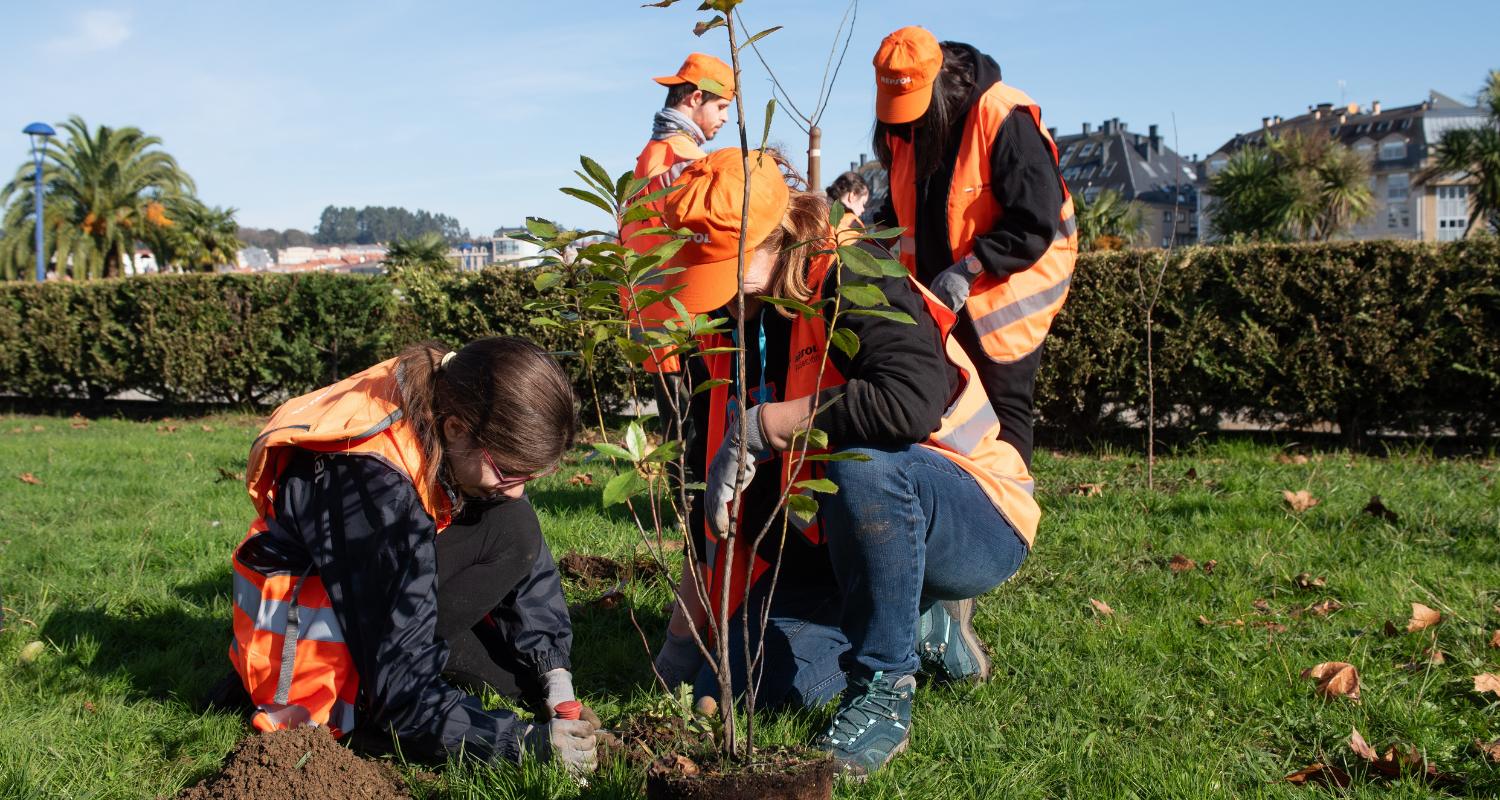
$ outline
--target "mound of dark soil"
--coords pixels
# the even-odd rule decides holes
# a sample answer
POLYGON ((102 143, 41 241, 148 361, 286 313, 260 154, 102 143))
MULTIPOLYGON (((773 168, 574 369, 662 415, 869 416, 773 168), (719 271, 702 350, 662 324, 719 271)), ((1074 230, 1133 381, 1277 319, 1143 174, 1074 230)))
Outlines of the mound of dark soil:
POLYGON ((587 589, 596 589, 612 585, 619 585, 634 579, 648 579, 660 573, 661 569, 650 557, 638 556, 630 563, 623 563, 611 558, 575 552, 568 552, 557 562, 564 576, 577 582, 587 589))
POLYGON ((681 755, 671 754, 653 761, 647 772, 647 800, 827 800, 831 795, 836 767, 835 761, 820 753, 796 753, 783 750, 761 751, 750 763, 705 763, 701 765, 681 755))
POLYGON ((306 797, 324 800, 411 800, 402 781, 389 765, 362 758, 339 744, 324 728, 300 728, 253 735, 240 742, 226 758, 220 772, 181 792, 175 800, 299 800, 306 797))

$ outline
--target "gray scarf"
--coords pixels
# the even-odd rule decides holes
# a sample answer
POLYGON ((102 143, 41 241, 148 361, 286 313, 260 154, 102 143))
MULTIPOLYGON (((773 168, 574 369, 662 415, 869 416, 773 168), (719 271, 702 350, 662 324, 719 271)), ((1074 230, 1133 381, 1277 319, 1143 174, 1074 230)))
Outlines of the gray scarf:
POLYGON ((652 140, 660 140, 665 139, 680 132, 685 133, 692 137, 696 144, 701 145, 707 141, 701 129, 686 115, 674 108, 666 107, 656 113, 653 119, 652 140))

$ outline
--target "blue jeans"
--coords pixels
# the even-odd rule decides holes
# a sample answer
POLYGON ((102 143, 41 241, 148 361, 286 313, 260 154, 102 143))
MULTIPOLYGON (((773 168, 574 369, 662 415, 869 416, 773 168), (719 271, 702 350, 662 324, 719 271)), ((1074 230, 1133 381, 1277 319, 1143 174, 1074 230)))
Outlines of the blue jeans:
MULTIPOLYGON (((849 678, 866 679, 879 670, 894 678, 915 673, 920 663, 915 651, 919 614, 938 601, 973 598, 994 588, 1016 573, 1028 553, 1024 542, 972 477, 949 459, 923 446, 898 448, 852 448, 870 460, 827 462, 827 476, 840 487, 834 495, 820 495, 820 519, 838 586, 778 586, 770 617, 765 656, 759 673, 758 707, 817 706, 840 694, 849 678)), ((736 613, 730 642, 737 696, 744 687, 743 633, 736 613)), ((695 685, 697 695, 717 695, 717 684, 706 666, 695 685)), ((765 580, 750 596, 753 610, 763 607, 765 580)))
POLYGON ((827 475, 839 488, 836 494, 820 496, 822 524, 842 600, 841 628, 851 644, 841 663, 851 679, 869 679, 877 670, 893 678, 916 673, 920 663, 915 651, 919 615, 937 601, 974 598, 994 588, 1016 573, 1027 554, 1027 546, 970 474, 951 460, 927 448, 914 446, 896 449, 853 448, 870 457, 868 461, 836 461, 827 463, 827 475))

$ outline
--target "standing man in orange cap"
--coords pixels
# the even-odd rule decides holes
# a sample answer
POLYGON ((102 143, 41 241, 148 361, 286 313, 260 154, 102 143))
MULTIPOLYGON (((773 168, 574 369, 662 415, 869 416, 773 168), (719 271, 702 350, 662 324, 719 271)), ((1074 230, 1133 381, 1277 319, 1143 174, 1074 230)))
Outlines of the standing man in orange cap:
MULTIPOLYGON (((1038 104, 1024 93, 1002 82, 997 62, 968 44, 938 41, 929 31, 912 25, 886 36, 874 57, 877 94, 873 148, 890 177, 888 199, 876 216, 877 224, 903 227, 898 257, 911 273, 959 316, 954 335, 972 361, 1000 424, 999 440, 1024 463, 1030 464, 1033 439, 1033 389, 1043 341, 1066 297, 1078 245, 1073 205, 1059 171, 1056 147, 1042 122, 1038 104)), ((936 604, 922 611, 919 648, 926 669, 940 679, 971 680, 988 677, 981 654, 956 644, 979 641, 971 628, 973 599, 936 604)))
MULTIPOLYGON (((641 194, 650 194, 671 185, 688 165, 706 155, 701 146, 713 138, 726 122, 735 86, 732 68, 712 55, 691 53, 675 74, 654 78, 655 82, 667 87, 666 102, 654 116, 651 138, 638 156, 634 177, 648 181, 641 194)), ((684 414, 687 395, 682 393, 679 362, 675 356, 657 352, 643 364, 647 372, 661 375, 661 379, 653 382, 658 400, 658 412, 670 429, 673 414, 667 400, 668 392, 678 392, 684 414)), ((624 223, 621 228, 621 242, 636 253, 644 255, 671 238, 666 236, 638 234, 641 230, 660 226, 661 200, 647 205, 654 214, 651 218, 624 223)), ((626 315, 635 322, 634 331, 650 328, 651 323, 640 318, 625 289, 621 291, 621 303, 626 315)), ((653 279, 643 285, 653 287, 659 286, 659 279, 653 279)))

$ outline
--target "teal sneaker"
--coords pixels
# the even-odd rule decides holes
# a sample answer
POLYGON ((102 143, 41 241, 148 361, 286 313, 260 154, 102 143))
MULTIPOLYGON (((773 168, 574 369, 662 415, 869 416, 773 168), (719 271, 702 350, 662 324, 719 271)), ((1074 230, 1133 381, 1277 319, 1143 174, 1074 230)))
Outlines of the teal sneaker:
POLYGON ((841 772, 857 781, 862 781, 907 748, 913 700, 916 683, 914 676, 903 676, 892 681, 878 671, 866 684, 853 683, 845 690, 844 699, 825 733, 815 742, 815 746, 829 753, 839 762, 841 772))
POLYGON ((986 681, 991 677, 992 665, 983 643, 973 628, 972 622, 975 608, 975 599, 938 602, 920 616, 916 650, 925 672, 941 681, 979 683, 986 681))

